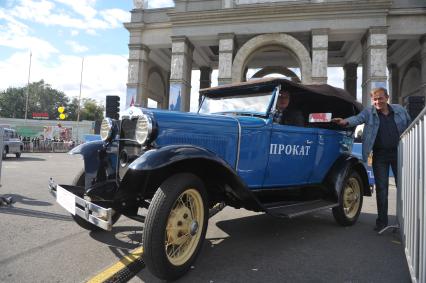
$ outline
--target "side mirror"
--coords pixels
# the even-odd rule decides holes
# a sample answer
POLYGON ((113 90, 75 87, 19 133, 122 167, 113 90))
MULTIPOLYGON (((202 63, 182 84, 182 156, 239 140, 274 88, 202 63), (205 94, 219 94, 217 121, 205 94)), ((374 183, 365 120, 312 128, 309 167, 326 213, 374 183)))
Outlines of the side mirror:
POLYGON ((332 114, 333 113, 310 113, 309 116, 309 123, 327 123, 331 122, 332 114))

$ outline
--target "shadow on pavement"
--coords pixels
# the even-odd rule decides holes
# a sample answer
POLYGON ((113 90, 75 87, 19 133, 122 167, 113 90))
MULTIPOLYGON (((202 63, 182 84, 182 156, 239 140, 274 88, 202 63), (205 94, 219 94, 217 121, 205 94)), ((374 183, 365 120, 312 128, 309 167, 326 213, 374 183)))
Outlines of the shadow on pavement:
POLYGON ((0 214, 7 214, 23 216, 28 217, 40 218, 45 219, 49 219, 65 221, 72 221, 72 220, 71 216, 69 216, 58 214, 47 212, 40 211, 29 209, 10 206, 6 206, 8 207, 0 207, 0 214))
POLYGON ((11 197, 12 199, 12 204, 17 203, 21 203, 26 205, 37 206, 52 206, 53 204, 49 202, 42 201, 32 198, 17 194, 6 194, 2 196, 5 197, 11 197))
POLYGON ((113 227, 113 230, 111 232, 105 231, 94 231, 90 232, 90 236, 97 241, 102 242, 108 245, 110 250, 117 256, 117 259, 121 259, 122 257, 126 255, 132 250, 137 248, 141 246, 142 234, 142 227, 126 226, 121 226, 119 227, 113 227))
MULTIPOLYGON (((341 227, 335 223, 330 211, 326 211, 313 215, 307 215, 292 219, 278 219, 264 214, 217 222, 216 227, 222 230, 224 236, 217 239, 207 238, 203 248, 191 271, 177 282, 399 282, 410 282, 409 271, 406 263, 402 246, 398 234, 388 233, 380 237, 372 230, 376 215, 366 213, 362 213, 357 224, 349 227, 341 227)), ((137 277, 145 282, 162 282, 151 275, 145 268, 137 277)))
POLYGON ((126 226, 120 226, 118 227, 113 227, 113 230, 111 232, 107 231, 94 231, 90 232, 90 236, 94 239, 98 241, 106 244, 112 247, 130 250, 138 247, 141 245, 142 233, 142 227, 126 226))
POLYGON ((30 161, 44 161, 47 159, 36 157, 29 157, 21 156, 20 158, 12 157, 8 157, 5 159, 2 160, 5 161, 15 161, 19 162, 30 161))

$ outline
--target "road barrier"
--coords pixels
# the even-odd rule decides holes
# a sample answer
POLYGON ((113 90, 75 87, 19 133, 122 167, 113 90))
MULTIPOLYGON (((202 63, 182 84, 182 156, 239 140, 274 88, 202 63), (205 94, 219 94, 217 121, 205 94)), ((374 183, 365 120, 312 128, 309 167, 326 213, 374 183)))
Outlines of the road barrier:
POLYGON ((426 107, 402 135, 398 150, 399 166, 398 171, 397 214, 401 236, 405 250, 406 257, 410 272, 412 282, 426 282, 426 245, 425 241, 426 227, 426 206, 425 208, 426 198, 425 189, 426 181, 426 107))
POLYGON ((30 141, 28 142, 23 142, 23 152, 67 152, 73 148, 74 144, 70 142, 65 142, 43 141, 30 141))

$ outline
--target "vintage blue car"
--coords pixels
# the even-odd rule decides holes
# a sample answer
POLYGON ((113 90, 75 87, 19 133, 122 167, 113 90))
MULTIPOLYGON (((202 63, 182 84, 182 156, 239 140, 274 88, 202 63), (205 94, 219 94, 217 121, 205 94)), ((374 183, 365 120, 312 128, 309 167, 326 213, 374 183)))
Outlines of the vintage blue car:
POLYGON ((144 222, 143 237, 144 261, 151 272, 159 278, 170 280, 178 278, 186 273, 197 256, 205 237, 209 216, 225 205, 269 214, 278 217, 293 217, 322 209, 331 208, 337 223, 344 226, 355 224, 360 213, 364 195, 371 195, 367 173, 364 164, 351 154, 354 129, 341 128, 330 122, 309 119, 328 112, 335 117, 346 117, 359 113, 362 107, 344 90, 325 85, 301 85, 282 79, 271 78, 201 90, 202 100, 198 113, 188 113, 132 107, 118 121, 107 118, 102 122, 101 131, 102 141, 89 142, 74 149, 70 153, 83 155, 85 166, 72 185, 56 185, 52 179, 49 186, 60 204, 71 213, 76 223, 89 230, 102 229, 109 230, 121 215, 144 222), (303 123, 298 125, 276 123, 276 106, 280 90, 288 92, 291 98, 289 108, 296 109, 302 114, 303 123), (142 207, 149 209, 146 216, 138 215, 138 210, 142 207))

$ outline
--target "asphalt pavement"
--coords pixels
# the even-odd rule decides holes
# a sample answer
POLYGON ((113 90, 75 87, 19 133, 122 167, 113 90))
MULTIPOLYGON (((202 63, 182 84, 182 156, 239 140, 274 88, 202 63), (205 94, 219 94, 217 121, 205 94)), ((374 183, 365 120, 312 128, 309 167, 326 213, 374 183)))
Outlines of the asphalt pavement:
MULTIPOLYGON (((387 282, 410 282, 410 277, 399 233, 386 232, 380 236, 373 231, 376 215, 375 197, 366 197, 359 220, 353 227, 342 227, 336 224, 329 210, 292 219, 278 219, 266 215, 228 207, 210 219, 206 240, 199 256, 190 272, 177 282, 387 282)), ((41 154, 23 154, 21 159, 9 158, 3 162, 0 195, 11 196, 16 200, 13 206, 0 206, 0 282, 85 282, 140 245, 142 230, 142 224, 122 217, 111 232, 90 233, 77 226, 66 212, 57 204, 47 191, 47 182, 50 175, 60 183, 69 184, 82 166, 82 159, 64 154, 41 154)), ((162 282, 152 276, 147 269, 143 269, 129 282, 162 282)), ((391 186, 389 200, 391 222, 395 220, 395 187, 391 186)))

